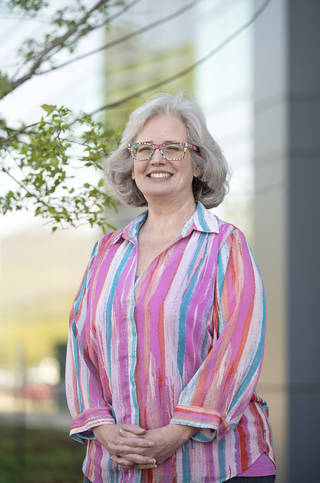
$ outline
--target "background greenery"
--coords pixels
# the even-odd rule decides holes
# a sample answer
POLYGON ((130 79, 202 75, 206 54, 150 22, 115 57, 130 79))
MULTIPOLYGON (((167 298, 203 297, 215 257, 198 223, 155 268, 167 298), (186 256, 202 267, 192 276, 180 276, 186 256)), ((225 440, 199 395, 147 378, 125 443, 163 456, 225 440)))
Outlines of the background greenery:
POLYGON ((72 440, 65 431, 60 431, 49 428, 34 429, 26 428, 21 425, 2 425, 2 433, 5 437, 0 438, 0 483, 80 483, 84 480, 81 471, 82 462, 85 454, 85 446, 72 440))

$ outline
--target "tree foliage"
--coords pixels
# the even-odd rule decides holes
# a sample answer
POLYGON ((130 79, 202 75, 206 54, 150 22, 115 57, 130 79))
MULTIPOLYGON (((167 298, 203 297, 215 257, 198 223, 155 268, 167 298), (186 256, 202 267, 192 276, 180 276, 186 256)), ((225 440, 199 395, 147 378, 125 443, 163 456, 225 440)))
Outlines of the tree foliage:
POLYGON ((3 140, 0 150, 0 156, 3 163, 1 167, 2 173, 14 181, 15 188, 8 191, 0 198, 0 205, 3 213, 26 208, 31 208, 36 216, 40 216, 49 221, 55 231, 59 227, 76 226, 84 222, 103 227, 108 224, 105 218, 105 207, 115 207, 115 202, 105 193, 104 186, 102 159, 115 147, 116 137, 113 131, 109 130, 101 123, 92 120, 91 116, 86 115, 75 122, 69 109, 52 105, 41 105, 44 113, 39 122, 28 126, 21 126, 20 130, 12 132, 3 140), (93 182, 88 182, 84 174, 79 177, 79 170, 90 172, 93 182), (96 171, 96 176, 92 176, 92 170, 96 171))
MULTIPOLYGON (((115 132, 109 127, 93 119, 91 115, 75 113, 63 106, 49 105, 41 105, 43 113, 37 122, 30 124, 22 123, 16 127, 9 126, 4 117, 0 118, 0 164, 1 178, 6 177, 11 188, 0 195, 0 209, 4 215, 9 212, 27 209, 50 223, 53 229, 88 223, 92 226, 97 225, 104 229, 109 225, 105 216, 105 209, 116 207, 116 202, 105 192, 102 161, 115 146, 118 140, 115 132)), ((3 99, 38 74, 44 68, 50 71, 54 66, 57 57, 62 51, 72 53, 80 40, 94 30, 109 24, 109 6, 117 7, 119 13, 128 7, 128 2, 120 1, 100 0, 88 7, 88 2, 77 0, 72 4, 53 12, 47 32, 42 39, 30 39, 24 42, 17 55, 19 65, 13 78, 8 72, 0 71, 0 99, 3 99)), ((21 13, 28 16, 37 15, 49 8, 49 2, 41 0, 11 0, 6 2, 6 7, 15 13, 21 13)))
MULTIPOLYGON (((0 209, 4 214, 16 210, 28 209, 49 222, 54 229, 88 223, 92 226, 97 225, 104 229, 108 224, 105 214, 105 208, 115 208, 116 202, 106 194, 103 179, 102 159, 112 150, 118 141, 116 133, 109 127, 93 119, 92 115, 106 109, 114 108, 137 97, 153 91, 187 74, 212 57, 252 24, 266 8, 271 0, 264 0, 251 17, 204 56, 166 78, 158 80, 117 101, 106 104, 89 114, 74 113, 64 106, 42 105, 43 114, 38 121, 30 125, 23 123, 17 126, 9 126, 0 113, 0 174, 12 182, 12 187, 0 195, 0 209)), ((96 29, 109 27, 113 21, 141 0, 71 0, 62 8, 52 11, 52 2, 44 0, 5 0, 5 7, 14 14, 21 14, 24 18, 42 16, 49 20, 47 32, 42 37, 27 39, 17 53, 18 64, 13 75, 10 71, 0 70, 0 101, 37 76, 44 75, 96 52, 110 48, 160 24, 172 20, 203 0, 193 0, 155 22, 133 31, 90 52, 77 56, 75 52, 80 41, 96 29), (65 61, 66 55, 72 56, 65 61)))

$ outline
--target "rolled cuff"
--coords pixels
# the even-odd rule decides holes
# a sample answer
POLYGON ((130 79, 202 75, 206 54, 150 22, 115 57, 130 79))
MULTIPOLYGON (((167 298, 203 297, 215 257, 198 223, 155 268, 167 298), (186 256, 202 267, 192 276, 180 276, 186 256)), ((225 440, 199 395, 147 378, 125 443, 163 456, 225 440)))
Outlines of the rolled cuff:
POLYGON ((215 439, 215 438, 220 439, 230 430, 230 426, 226 422, 222 416, 216 411, 204 409, 197 406, 177 405, 174 411, 173 416, 170 422, 173 424, 180 424, 199 428, 200 430, 192 436, 192 439, 203 442, 209 442, 215 439))
POLYGON ((91 408, 83 412, 76 417, 72 419, 72 422, 70 430, 70 437, 73 439, 82 443, 89 439, 93 439, 94 435, 92 429, 97 426, 103 424, 115 424, 115 421, 111 413, 111 411, 107 408, 91 408))

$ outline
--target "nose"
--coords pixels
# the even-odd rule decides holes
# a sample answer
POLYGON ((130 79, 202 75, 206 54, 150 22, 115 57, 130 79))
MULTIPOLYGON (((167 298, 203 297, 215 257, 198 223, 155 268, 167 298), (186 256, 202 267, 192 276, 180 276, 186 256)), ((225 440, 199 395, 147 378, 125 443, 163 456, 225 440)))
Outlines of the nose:
POLYGON ((165 159, 162 155, 159 148, 157 146, 150 161, 153 164, 165 164, 166 160, 165 159))

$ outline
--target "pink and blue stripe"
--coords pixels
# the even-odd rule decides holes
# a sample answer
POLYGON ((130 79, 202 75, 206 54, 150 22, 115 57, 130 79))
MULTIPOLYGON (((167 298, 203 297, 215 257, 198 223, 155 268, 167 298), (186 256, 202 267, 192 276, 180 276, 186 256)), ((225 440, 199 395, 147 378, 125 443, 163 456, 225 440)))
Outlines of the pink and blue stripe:
POLYGON ((141 214, 125 228, 105 236, 94 247, 86 272, 70 313, 70 330, 66 368, 66 389, 68 403, 72 417, 71 437, 87 443, 87 452, 83 467, 84 474, 94 483, 111 482, 221 482, 245 472, 263 453, 274 462, 271 433, 266 403, 254 393, 262 365, 265 328, 265 305, 263 285, 259 270, 242 232, 235 227, 222 221, 198 202, 196 211, 177 238, 163 252, 158 255, 140 276, 136 277, 138 250, 138 232, 148 213, 141 214), (154 470, 142 471, 120 469, 111 459, 108 453, 93 436, 92 428, 98 424, 131 423, 150 429, 169 424, 191 425, 200 429, 174 456, 154 470))

